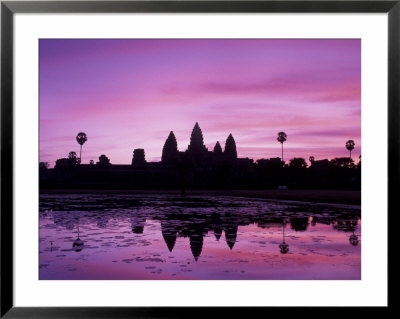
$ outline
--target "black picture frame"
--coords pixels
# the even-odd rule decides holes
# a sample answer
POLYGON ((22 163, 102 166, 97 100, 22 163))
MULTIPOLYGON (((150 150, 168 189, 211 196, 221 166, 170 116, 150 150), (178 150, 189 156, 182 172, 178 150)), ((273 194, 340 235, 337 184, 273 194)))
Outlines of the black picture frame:
MULTIPOLYGON (((13 104, 13 18, 15 13, 91 13, 146 12, 184 13, 247 12, 292 13, 299 12, 322 13, 388 13, 388 137, 388 217, 392 222, 388 224, 388 248, 392 247, 390 237, 393 233, 393 217, 399 210, 399 203, 397 191, 400 187, 399 157, 400 153, 400 115, 400 0, 390 1, 371 1, 367 0, 343 1, 291 1, 272 0, 268 1, 1 1, 1 283, 1 317, 10 318, 166 318, 201 316, 224 316, 233 309, 201 307, 195 309, 191 307, 122 307, 117 308, 107 307, 15 307, 13 300, 13 104)), ((253 316, 252 311, 260 311, 260 315, 266 315, 262 307, 239 307, 233 310, 236 316, 253 316)), ((308 315, 310 310, 306 307, 288 307, 284 312, 298 315, 308 315)), ((391 308, 393 295, 389 293, 388 307, 368 308, 369 313, 373 314, 376 310, 388 312, 391 308)), ((352 307, 345 310, 346 315, 359 314, 359 309, 352 307)), ((333 314, 342 311, 339 306, 328 310, 333 314)), ((275 307, 269 311, 283 311, 275 307)), ((388 255, 388 266, 393 258, 388 255)), ((388 280, 388 287, 390 287, 392 280, 388 280)), ((313 307, 318 310, 322 307, 313 307)))

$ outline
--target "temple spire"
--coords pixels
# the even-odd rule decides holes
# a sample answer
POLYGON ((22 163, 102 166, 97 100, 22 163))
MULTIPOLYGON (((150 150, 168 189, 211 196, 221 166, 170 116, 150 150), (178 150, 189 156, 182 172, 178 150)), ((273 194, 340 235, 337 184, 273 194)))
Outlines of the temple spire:
POLYGON ((219 142, 217 140, 217 142, 214 148, 213 152, 216 154, 222 154, 222 148, 219 142))
POLYGON ((229 134, 225 144, 225 148, 224 153, 227 158, 231 159, 235 159, 237 158, 237 154, 236 145, 235 141, 232 135, 233 134, 229 134))
POLYGON ((178 151, 176 138, 173 132, 174 131, 171 131, 164 145, 162 152, 162 159, 161 157, 162 162, 166 163, 174 161, 178 156, 178 151))
POLYGON ((188 147, 188 151, 191 152, 196 153, 200 153, 207 150, 204 144, 203 135, 200 127, 197 121, 192 131, 190 139, 190 143, 188 147))

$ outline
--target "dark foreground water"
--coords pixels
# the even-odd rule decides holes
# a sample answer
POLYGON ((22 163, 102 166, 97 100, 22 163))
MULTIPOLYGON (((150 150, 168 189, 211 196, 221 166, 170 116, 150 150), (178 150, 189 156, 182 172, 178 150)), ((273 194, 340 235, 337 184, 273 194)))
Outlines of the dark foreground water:
POLYGON ((40 196, 40 279, 190 279, 356 279, 361 279, 361 230, 360 207, 353 206, 274 201, 224 196, 208 197, 203 196, 183 197, 168 195, 129 195, 57 194, 40 196))

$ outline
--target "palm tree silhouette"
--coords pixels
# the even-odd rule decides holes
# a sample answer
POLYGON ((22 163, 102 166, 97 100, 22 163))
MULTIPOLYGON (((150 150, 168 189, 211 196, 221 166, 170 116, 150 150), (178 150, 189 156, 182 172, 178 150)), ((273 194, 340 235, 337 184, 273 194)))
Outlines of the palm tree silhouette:
POLYGON ((84 244, 84 242, 80 239, 79 224, 80 221, 78 217, 77 221, 78 235, 77 239, 73 242, 73 246, 72 246, 76 253, 82 251, 84 244))
POLYGON ((357 235, 353 233, 355 232, 353 231, 351 236, 349 237, 349 241, 351 245, 356 246, 358 246, 359 242, 359 239, 357 235))
POLYGON ((355 144, 353 140, 348 140, 345 145, 346 149, 350 151, 350 159, 351 157, 351 153, 354 148, 355 148, 355 144))
POLYGON ((279 132, 278 135, 277 139, 279 143, 280 142, 282 145, 282 163, 283 161, 283 143, 287 140, 287 136, 285 132, 279 132))
POLYGON ((81 159, 82 149, 82 145, 87 141, 87 137, 86 133, 82 132, 80 132, 76 137, 76 139, 77 141, 80 146, 80 152, 79 163, 82 163, 81 159))
POLYGON ((285 241, 285 228, 286 224, 284 220, 282 223, 282 229, 283 239, 282 243, 279 244, 280 252, 282 254, 287 254, 289 251, 289 246, 285 241))

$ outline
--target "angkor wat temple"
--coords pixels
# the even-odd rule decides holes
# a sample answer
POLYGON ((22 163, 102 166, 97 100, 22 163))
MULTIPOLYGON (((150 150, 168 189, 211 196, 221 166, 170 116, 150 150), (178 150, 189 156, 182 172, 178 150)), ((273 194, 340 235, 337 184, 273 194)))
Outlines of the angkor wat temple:
MULTIPOLYGON (((173 131, 171 131, 164 145, 162 152, 161 163, 168 165, 173 165, 180 161, 186 157, 197 167, 206 166, 210 167, 225 161, 233 162, 238 161, 235 141, 231 133, 226 140, 224 153, 218 140, 212 152, 208 150, 204 144, 202 131, 197 122, 196 123, 192 131, 192 132, 187 150, 183 152, 179 152, 177 146, 177 142, 173 131)), ((132 163, 135 166, 135 153, 132 163)))
POLYGON ((190 143, 185 151, 179 151, 174 133, 170 132, 164 144, 160 162, 146 162, 144 149, 134 149, 131 165, 112 164, 106 155, 101 155, 98 162, 90 161, 90 164, 80 164, 80 160, 74 155, 67 158, 58 159, 54 168, 49 169, 44 165, 39 165, 40 189, 65 188, 101 188, 134 189, 239 189, 271 188, 275 189, 280 185, 287 185, 291 188, 325 188, 329 189, 354 188, 360 188, 360 170, 356 171, 355 166, 349 171, 347 166, 339 171, 333 162, 326 160, 314 161, 309 170, 303 158, 304 166, 299 166, 296 161, 288 165, 279 158, 259 159, 255 163, 253 159, 245 158, 238 158, 235 140, 231 134, 226 138, 224 151, 218 141, 211 152, 204 144, 203 134, 197 121, 191 133, 190 143))
POLYGON ((100 155, 98 163, 84 164, 79 164, 79 159, 72 157, 57 160, 54 169, 40 169, 40 175, 41 187, 49 188, 68 187, 107 187, 136 188, 151 189, 156 188, 179 189, 187 187, 202 188, 224 188, 227 182, 240 171, 244 174, 253 169, 254 160, 237 157, 236 144, 232 134, 227 137, 224 152, 218 141, 213 150, 209 151, 204 144, 203 134, 197 121, 191 133, 190 142, 186 151, 179 151, 176 138, 172 130, 164 143, 160 162, 146 162, 144 149, 134 149, 131 165, 112 164, 106 155, 100 155))

